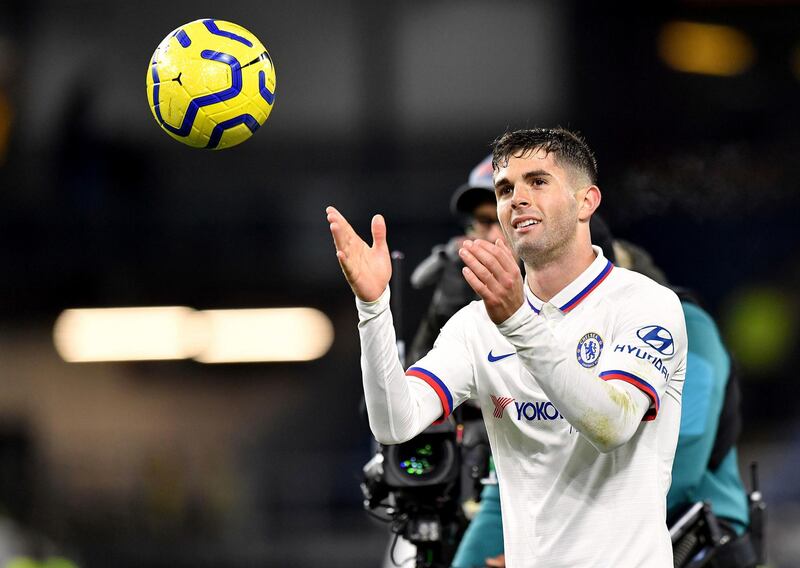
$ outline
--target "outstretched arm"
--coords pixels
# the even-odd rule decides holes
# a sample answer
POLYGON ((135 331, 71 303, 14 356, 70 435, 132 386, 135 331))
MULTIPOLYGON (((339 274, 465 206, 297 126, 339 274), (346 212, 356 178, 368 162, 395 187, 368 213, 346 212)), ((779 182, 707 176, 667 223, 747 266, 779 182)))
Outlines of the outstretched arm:
POLYGON ((341 213, 333 207, 327 207, 326 212, 341 268, 356 297, 359 316, 359 330, 362 354, 361 361, 365 398, 371 430, 378 441, 385 444, 400 443, 412 438, 438 418, 441 413, 441 406, 435 392, 426 385, 409 381, 399 361, 390 309, 388 284, 391 276, 391 261, 386 238, 386 225, 382 216, 376 214, 372 220, 373 246, 369 246, 360 238, 341 213))

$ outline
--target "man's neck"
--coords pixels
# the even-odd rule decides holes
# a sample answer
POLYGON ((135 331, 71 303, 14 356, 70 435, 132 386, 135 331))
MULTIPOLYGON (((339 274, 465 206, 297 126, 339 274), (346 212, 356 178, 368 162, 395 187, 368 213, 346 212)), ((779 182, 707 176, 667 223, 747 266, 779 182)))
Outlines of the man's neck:
POLYGON ((544 302, 547 302, 582 274, 592 263, 596 257, 594 250, 589 246, 585 246, 576 251, 567 253, 547 264, 532 269, 526 262, 525 266, 528 285, 535 296, 544 302))

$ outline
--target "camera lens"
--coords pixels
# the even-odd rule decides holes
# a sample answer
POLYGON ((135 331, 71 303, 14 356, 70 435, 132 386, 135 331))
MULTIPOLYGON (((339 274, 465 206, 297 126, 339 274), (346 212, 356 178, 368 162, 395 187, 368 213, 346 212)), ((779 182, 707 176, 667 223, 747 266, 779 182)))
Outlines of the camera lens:
POLYGON ((400 454, 400 459, 399 466, 404 473, 410 476, 424 476, 435 470, 437 466, 440 452, 435 452, 431 443, 421 445, 410 446, 407 451, 400 454))
POLYGON ((456 448, 452 433, 445 433, 423 434, 414 439, 398 445, 384 447, 385 457, 384 464, 387 484, 392 487, 413 487, 433 485, 451 481, 458 472, 458 460, 456 456, 456 448))

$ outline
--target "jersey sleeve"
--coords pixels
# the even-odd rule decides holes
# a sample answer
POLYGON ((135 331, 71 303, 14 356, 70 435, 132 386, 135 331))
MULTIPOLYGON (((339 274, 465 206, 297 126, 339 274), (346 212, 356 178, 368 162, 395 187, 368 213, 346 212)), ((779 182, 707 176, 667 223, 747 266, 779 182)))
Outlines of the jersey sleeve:
POLYGON ((643 418, 644 422, 654 420, 658 413, 662 399, 667 393, 671 380, 682 381, 685 374, 687 351, 686 328, 682 309, 678 298, 671 290, 654 284, 651 290, 643 294, 632 295, 622 306, 616 317, 611 348, 601 362, 599 377, 607 381, 618 380, 631 384, 646 394, 650 401, 650 406, 643 418))
POLYGON ((467 335, 469 329, 474 329, 477 324, 475 320, 474 305, 470 304, 455 314, 443 327, 432 348, 426 355, 407 369, 406 374, 412 381, 419 381, 429 386, 439 398, 442 406, 442 414, 436 423, 444 421, 458 405, 472 396, 474 392, 474 369, 472 356, 467 335))

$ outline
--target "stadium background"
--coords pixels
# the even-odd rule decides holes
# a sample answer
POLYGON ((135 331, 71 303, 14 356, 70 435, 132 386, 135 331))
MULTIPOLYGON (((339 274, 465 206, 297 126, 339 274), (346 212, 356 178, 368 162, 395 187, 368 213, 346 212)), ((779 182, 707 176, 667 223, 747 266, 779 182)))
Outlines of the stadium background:
MULTIPOLYGON (((447 210, 451 192, 486 153, 489 141, 508 127, 564 125, 582 131, 598 154, 604 214, 618 235, 646 246, 674 282, 697 289, 718 319, 742 366, 746 427, 741 452, 742 466, 757 458, 769 509, 771 566, 800 565, 800 494, 796 363, 800 261, 796 223, 800 138, 800 6, 796 2, 690 1, 635 8, 572 1, 424 2, 208 2, 4 0, 0 5, 0 476, 0 567, 16 554, 65 556, 81 567, 377 566, 386 542, 386 530, 362 512, 358 480, 370 452, 368 431, 358 412, 360 385, 355 310, 333 254, 323 207, 335 203, 364 234, 374 211, 388 218, 390 246, 404 252, 411 266, 459 229, 447 210), (334 324, 335 338, 329 353, 312 362, 204 365, 194 361, 66 364, 53 346, 53 323, 64 308, 160 305, 218 308, 308 306, 324 311, 334 324), (149 56, 168 30, 203 16, 241 23, 264 41, 277 65, 276 105, 270 119, 252 140, 233 150, 213 154, 185 148, 157 129, 147 105, 144 85, 149 56)), ((428 298, 425 293, 406 290, 405 334, 412 332, 428 298)))

